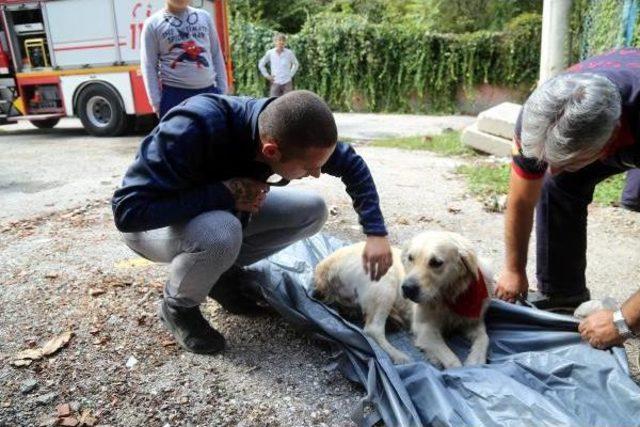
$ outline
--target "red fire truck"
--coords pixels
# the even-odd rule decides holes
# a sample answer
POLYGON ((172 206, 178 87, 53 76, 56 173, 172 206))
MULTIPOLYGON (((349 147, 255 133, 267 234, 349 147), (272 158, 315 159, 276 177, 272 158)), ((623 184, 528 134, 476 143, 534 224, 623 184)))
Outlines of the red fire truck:
MULTIPOLYGON (((9 123, 26 119, 39 128, 52 128, 63 117, 77 116, 90 134, 100 136, 123 134, 132 127, 137 116, 153 114, 144 86, 139 66, 140 58, 140 35, 144 20, 165 4, 163 0, 0 0, 0 119, 0 123, 9 123)), ((230 81, 232 75, 225 0, 192 0, 192 5, 206 9, 213 17, 221 43, 230 81)))

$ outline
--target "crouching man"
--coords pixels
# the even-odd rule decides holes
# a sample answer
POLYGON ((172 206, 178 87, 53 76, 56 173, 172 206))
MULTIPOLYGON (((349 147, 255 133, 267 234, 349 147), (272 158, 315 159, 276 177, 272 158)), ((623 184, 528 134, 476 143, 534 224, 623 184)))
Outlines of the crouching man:
POLYGON ((143 141, 133 163, 126 172, 122 185, 114 194, 112 204, 116 226, 122 232, 125 242, 134 251, 153 262, 170 263, 170 271, 159 312, 161 319, 182 347, 190 352, 211 354, 221 351, 225 344, 224 337, 209 324, 201 314, 199 306, 210 296, 232 313, 248 313, 257 308, 255 302, 240 292, 243 279, 243 267, 266 257, 299 240, 317 233, 326 221, 327 210, 323 199, 312 193, 296 189, 269 187, 270 177, 275 174, 287 181, 326 173, 341 177, 351 198, 367 238, 363 258, 365 268, 376 280, 386 273, 392 262, 391 251, 375 185, 365 162, 349 145, 337 142, 337 128, 331 111, 322 99, 309 91, 293 91, 279 98, 256 99, 207 94, 193 97, 171 110, 143 141))

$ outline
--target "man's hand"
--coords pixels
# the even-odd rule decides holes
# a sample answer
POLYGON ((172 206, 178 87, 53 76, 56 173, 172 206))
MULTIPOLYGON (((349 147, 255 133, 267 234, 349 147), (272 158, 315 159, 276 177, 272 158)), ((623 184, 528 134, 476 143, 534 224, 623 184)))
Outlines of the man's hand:
POLYGON ((248 178, 234 178, 223 182, 223 183, 231 192, 235 200, 235 209, 242 212, 247 212, 254 213, 258 212, 267 195, 269 188, 268 184, 248 178))
POLYGON ((593 313, 581 321, 578 328, 582 338, 588 342, 592 346, 599 349, 605 349, 613 346, 622 344, 623 340, 613 322, 613 311, 609 310, 601 310, 593 313))
POLYGON ((529 286, 526 273, 515 272, 504 269, 501 273, 498 279, 496 288, 494 293, 497 298, 509 302, 514 303, 521 297, 526 298, 529 286))
POLYGON ((373 281, 377 281, 387 273, 393 262, 391 248, 389 241, 386 236, 368 236, 366 242, 362 257, 365 273, 368 274, 373 281))

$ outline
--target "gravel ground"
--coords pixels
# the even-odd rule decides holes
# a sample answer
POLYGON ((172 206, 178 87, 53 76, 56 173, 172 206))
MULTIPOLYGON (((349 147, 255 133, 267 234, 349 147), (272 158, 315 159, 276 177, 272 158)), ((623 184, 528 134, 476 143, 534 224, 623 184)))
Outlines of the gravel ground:
MULTIPOLYGON (((0 221, 0 383, 0 426, 56 425, 58 412, 72 414, 64 418, 70 423, 82 417, 86 425, 148 426, 203 425, 350 425, 349 412, 364 393, 360 386, 351 384, 338 373, 326 369, 331 355, 327 348, 273 314, 256 317, 230 316, 214 302, 207 303, 205 313, 228 339, 228 350, 217 356, 202 356, 182 353, 156 319, 155 310, 167 267, 140 262, 120 241, 114 229, 108 201, 113 185, 104 185, 90 201, 39 216, 0 221), (69 330, 74 334, 65 348, 19 369, 10 365, 17 351, 43 346, 48 339, 69 330)), ((397 244, 422 229, 446 229, 463 233, 477 243, 479 252, 499 267, 502 259, 502 214, 486 212, 480 202, 469 196, 463 179, 452 172, 461 161, 429 154, 390 149, 359 147, 375 175, 392 239, 397 244)), ((617 208, 593 207, 590 214, 588 283, 595 298, 611 295, 621 301, 640 284, 640 216, 617 208)), ((333 210, 325 231, 349 240, 361 239, 358 225, 339 180, 324 176, 318 180, 304 180, 293 185, 321 192, 333 210)), ((637 341, 627 345, 635 380, 640 380, 637 341)))

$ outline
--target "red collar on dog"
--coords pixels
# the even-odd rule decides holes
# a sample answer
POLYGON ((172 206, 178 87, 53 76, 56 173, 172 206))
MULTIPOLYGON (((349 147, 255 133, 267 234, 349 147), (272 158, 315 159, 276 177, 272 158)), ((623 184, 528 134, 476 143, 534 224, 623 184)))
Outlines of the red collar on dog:
POLYGON ((460 316, 475 319, 479 319, 481 314, 482 306, 485 299, 489 296, 485 282, 482 273, 478 271, 478 280, 473 280, 465 291, 457 297, 455 301, 446 301, 448 308, 460 316))

